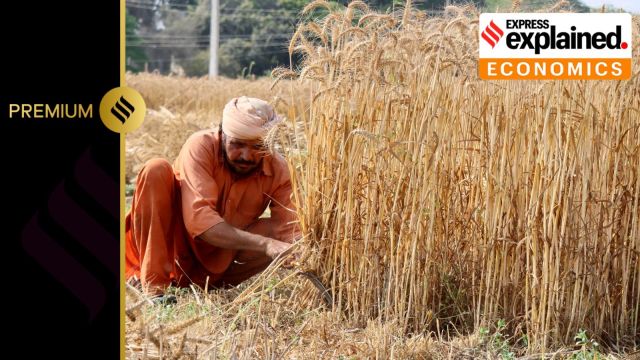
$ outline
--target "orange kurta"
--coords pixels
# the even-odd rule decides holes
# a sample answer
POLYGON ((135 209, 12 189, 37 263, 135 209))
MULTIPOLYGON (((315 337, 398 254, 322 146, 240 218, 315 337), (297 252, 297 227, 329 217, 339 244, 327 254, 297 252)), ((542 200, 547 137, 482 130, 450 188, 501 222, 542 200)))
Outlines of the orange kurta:
POLYGON ((219 248, 201 241, 198 236, 213 226, 224 221, 235 227, 291 243, 298 234, 294 205, 291 200, 291 186, 288 168, 284 159, 278 154, 268 155, 263 158, 261 167, 248 177, 236 179, 224 160, 218 130, 203 130, 194 134, 187 140, 172 167, 166 160, 156 159, 147 162, 138 177, 131 210, 126 218, 126 278, 137 276, 144 286, 160 291, 171 284, 183 286, 193 282, 203 287, 207 277, 210 285, 225 280, 230 284, 235 284, 263 269, 269 261, 264 254, 219 248), (271 218, 258 219, 268 205, 271 212, 271 218))

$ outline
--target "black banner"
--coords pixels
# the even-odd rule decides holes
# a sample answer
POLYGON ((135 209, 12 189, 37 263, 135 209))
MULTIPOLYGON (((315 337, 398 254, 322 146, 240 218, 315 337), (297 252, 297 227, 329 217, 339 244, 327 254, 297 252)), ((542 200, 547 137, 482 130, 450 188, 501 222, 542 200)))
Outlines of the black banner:
POLYGON ((4 342, 11 357, 34 359, 54 358, 73 359, 115 359, 120 357, 119 275, 119 149, 120 135, 107 129, 100 119, 99 108, 100 100, 107 91, 120 85, 120 1, 89 2, 85 1, 39 2, 11 1, 3 5, 1 26, 3 37, 2 85, 0 95, 0 122, 2 138, 4 211, 2 217, 3 241, 5 314, 10 318, 4 342))

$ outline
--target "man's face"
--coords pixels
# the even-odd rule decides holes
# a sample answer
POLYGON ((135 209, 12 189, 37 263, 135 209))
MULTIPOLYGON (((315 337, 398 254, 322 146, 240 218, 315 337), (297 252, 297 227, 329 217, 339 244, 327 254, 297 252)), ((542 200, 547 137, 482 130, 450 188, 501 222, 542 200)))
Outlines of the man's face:
POLYGON ((230 137, 222 133, 223 147, 226 161, 234 172, 240 175, 245 175, 254 171, 260 164, 262 159, 265 154, 265 149, 262 140, 241 140, 230 137))

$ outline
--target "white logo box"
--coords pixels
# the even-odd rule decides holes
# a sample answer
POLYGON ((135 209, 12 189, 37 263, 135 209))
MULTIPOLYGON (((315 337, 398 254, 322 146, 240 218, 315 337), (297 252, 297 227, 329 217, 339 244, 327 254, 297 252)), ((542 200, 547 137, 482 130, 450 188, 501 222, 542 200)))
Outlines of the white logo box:
POLYGON ((632 58, 632 18, 630 14, 624 13, 481 13, 479 21, 479 58, 584 58, 632 58), (616 25, 621 26, 621 42, 627 42, 627 49, 610 49, 606 47, 602 49, 541 49, 540 54, 536 54, 534 49, 509 49, 506 43, 508 34, 514 32, 534 33, 532 42, 534 42, 535 34, 541 32, 550 33, 552 24, 556 26, 556 33, 564 32, 571 33, 587 32, 591 33, 602 32, 606 34, 616 31, 616 25), (549 28, 545 29, 511 29, 507 28, 507 20, 548 20, 549 28), (492 21, 505 33, 500 38, 494 48, 482 37, 482 33, 492 21), (570 30, 572 26, 576 27, 575 31, 570 30))

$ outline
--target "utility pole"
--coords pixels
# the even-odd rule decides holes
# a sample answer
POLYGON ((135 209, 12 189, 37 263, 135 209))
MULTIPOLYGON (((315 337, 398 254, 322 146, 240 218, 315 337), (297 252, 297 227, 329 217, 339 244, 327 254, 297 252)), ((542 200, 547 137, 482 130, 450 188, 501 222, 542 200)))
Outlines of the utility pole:
POLYGON ((212 79, 218 76, 218 59, 219 37, 219 0, 211 0, 211 11, 210 34, 210 51, 209 74, 209 78, 212 79))

